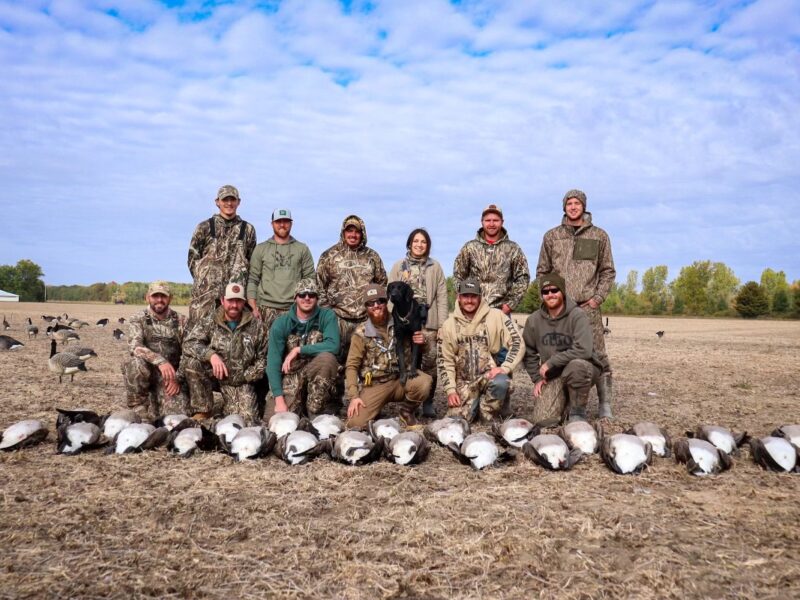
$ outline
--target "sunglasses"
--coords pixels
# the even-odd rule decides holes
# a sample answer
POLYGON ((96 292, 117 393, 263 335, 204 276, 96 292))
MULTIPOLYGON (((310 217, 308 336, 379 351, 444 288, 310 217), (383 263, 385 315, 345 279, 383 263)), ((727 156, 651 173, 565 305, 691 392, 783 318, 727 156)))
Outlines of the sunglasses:
POLYGON ((313 292, 303 292, 296 294, 296 297, 302 299, 306 299, 310 298, 314 299, 318 297, 318 294, 313 292))
POLYGON ((549 295, 554 295, 559 293, 561 291, 557 288, 546 288, 541 291, 542 296, 549 295))
POLYGON ((385 299, 377 299, 379 300, 369 301, 365 303, 366 307, 370 308, 374 308, 374 307, 387 304, 387 300, 385 299))

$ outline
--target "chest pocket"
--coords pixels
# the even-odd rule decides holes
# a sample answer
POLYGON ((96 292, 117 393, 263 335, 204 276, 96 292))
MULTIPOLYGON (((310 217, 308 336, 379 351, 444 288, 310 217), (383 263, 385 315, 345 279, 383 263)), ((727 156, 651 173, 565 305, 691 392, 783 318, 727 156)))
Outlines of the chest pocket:
POLYGON ((575 240, 572 259, 577 260, 587 260, 596 261, 599 256, 599 248, 600 244, 599 240, 579 238, 575 240))

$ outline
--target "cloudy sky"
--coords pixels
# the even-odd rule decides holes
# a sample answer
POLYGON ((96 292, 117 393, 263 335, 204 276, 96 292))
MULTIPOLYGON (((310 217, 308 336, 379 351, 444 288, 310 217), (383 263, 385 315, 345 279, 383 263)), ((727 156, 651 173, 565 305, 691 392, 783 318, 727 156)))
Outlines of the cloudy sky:
POLYGON ((195 225, 215 212, 213 201, 218 186, 231 182, 242 191, 241 215, 256 226, 260 241, 272 234, 268 219, 276 206, 293 210, 295 236, 309 245, 315 258, 337 240, 342 218, 353 212, 366 219, 369 241, 389 266, 403 255, 405 238, 412 227, 425 226, 433 237, 433 254, 450 274, 457 249, 475 234, 485 204, 501 204, 510 236, 522 245, 534 270, 543 232, 560 222, 562 193, 575 186, 586 191, 595 223, 610 233, 620 282, 628 271, 666 263, 672 280, 681 267, 703 259, 726 262, 742 280, 757 279, 765 266, 786 271, 789 280, 800 279, 797 237, 800 227, 800 5, 794 0, 717 1, 645 0, 542 2, 512 0, 276 1, 0 0, 0 180, 4 189, 0 233, 0 265, 28 258, 42 265, 48 284, 163 279, 187 282, 186 249, 195 225))

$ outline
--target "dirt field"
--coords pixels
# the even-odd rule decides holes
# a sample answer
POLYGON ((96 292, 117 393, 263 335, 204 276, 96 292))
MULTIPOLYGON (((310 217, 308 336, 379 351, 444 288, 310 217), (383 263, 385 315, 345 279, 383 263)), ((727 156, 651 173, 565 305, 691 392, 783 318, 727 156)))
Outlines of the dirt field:
MULTIPOLYGON (((55 408, 87 407, 106 413, 123 400, 119 362, 128 344, 113 340, 110 327, 81 329, 81 342, 99 353, 87 373, 61 385, 47 369, 49 342, 45 335, 26 343, 23 318, 30 315, 43 332, 42 314, 68 313, 93 323, 100 317, 130 316, 136 306, 1 304, 0 309, 12 323, 10 334, 28 345, 18 352, 0 352, 0 428, 23 418, 41 418, 52 426, 49 440, 33 449, 0 454, 0 597, 172 597, 251 598, 278 597, 417 598, 756 597, 760 599, 800 597, 800 476, 762 472, 744 449, 731 471, 712 479, 694 478, 670 459, 659 459, 641 476, 615 476, 593 455, 566 473, 549 473, 520 457, 510 465, 478 473, 461 465, 444 449, 433 448, 428 462, 414 469, 383 463, 352 469, 321 459, 302 467, 288 467, 276 458, 240 465, 221 454, 206 454, 182 461, 163 450, 114 458, 97 453, 68 457, 54 455, 55 408)), ((716 423, 763 436, 780 424, 799 421, 797 383, 800 323, 611 317, 608 344, 615 371, 616 420, 609 429, 615 433, 640 420, 655 420, 675 435, 702 423, 716 423)), ((531 386, 526 374, 519 372, 514 400, 517 415, 527 415, 531 386)))

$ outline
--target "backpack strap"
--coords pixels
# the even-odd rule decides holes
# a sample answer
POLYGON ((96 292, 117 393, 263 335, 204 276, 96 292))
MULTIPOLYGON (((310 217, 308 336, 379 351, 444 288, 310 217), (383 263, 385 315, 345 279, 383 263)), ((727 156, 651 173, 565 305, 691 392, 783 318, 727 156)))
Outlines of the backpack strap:
POLYGON ((242 220, 242 221, 238 238, 239 241, 243 241, 245 237, 246 232, 246 228, 248 224, 246 221, 242 220))
POLYGON ((214 217, 212 217, 208 220, 210 232, 210 235, 212 239, 216 239, 216 234, 215 221, 214 217))

